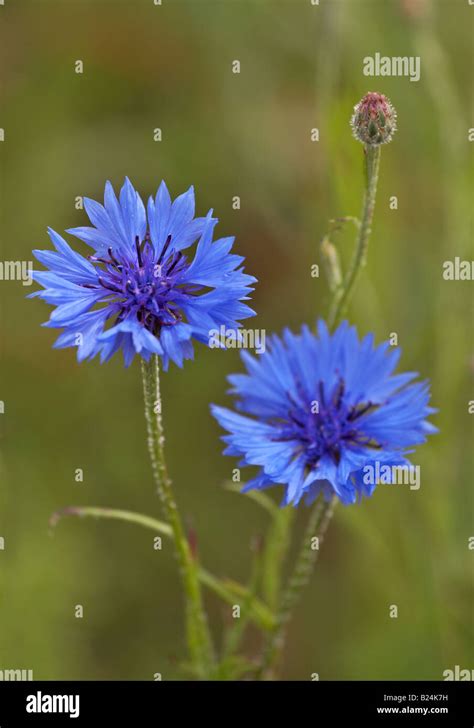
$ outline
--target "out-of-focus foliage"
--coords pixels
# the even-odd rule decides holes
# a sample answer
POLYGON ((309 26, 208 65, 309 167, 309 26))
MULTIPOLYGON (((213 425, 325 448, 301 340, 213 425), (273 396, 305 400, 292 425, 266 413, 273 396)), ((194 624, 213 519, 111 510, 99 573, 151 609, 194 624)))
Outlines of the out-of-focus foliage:
MULTIPOLYGON (((323 679, 440 679, 446 668, 472 666, 474 625, 468 537, 472 535, 472 420, 467 407, 472 394, 472 283, 443 280, 443 262, 458 256, 470 260, 472 160, 468 138, 472 104, 471 8, 460 0, 334 0, 313 5, 307 0, 163 0, 161 7, 151 1, 25 0, 0 7, 1 123, 6 139, 0 144, 2 260, 32 260, 31 248, 47 246, 46 225, 61 230, 85 223, 85 213, 74 206, 78 195, 100 198, 107 177, 118 185, 127 174, 146 196, 165 178, 174 195, 195 184, 200 215, 212 206, 221 221, 216 232, 237 235, 236 251, 247 257, 247 270, 260 280, 252 302, 259 314, 251 325, 271 331, 312 321, 326 310, 327 290, 323 277, 311 278, 311 264, 320 263, 318 245, 332 217, 359 214, 362 185, 362 148, 349 133, 352 107, 368 89, 388 94, 398 112, 398 130, 391 145, 383 149, 379 193, 368 266, 361 279, 350 311, 361 332, 374 330, 379 341, 395 332, 403 349, 403 365, 431 378, 440 434, 417 451, 414 461, 421 466, 421 490, 381 485, 372 500, 337 511, 311 586, 291 625, 282 677, 307 680, 314 671, 323 679), (421 56, 421 81, 402 77, 366 78, 362 72, 364 56, 421 56), (398 619, 389 618, 389 605, 398 605, 398 619), (83 60, 84 73, 75 74, 75 61, 83 60), (390 196, 398 197, 398 210, 389 209, 390 196), (232 73, 232 61, 240 60, 241 74, 232 73), (240 196, 241 210, 233 210, 233 197, 240 196), (162 129, 162 142, 153 141, 156 128, 162 129), (315 126, 321 141, 310 141, 315 126)), ((36 678, 86 679, 175 677, 184 650, 181 595, 170 545, 153 550, 153 534, 124 523, 69 520, 48 533, 49 513, 67 504, 106 505, 160 515, 147 460, 138 365, 126 372, 119 361, 78 365, 71 350, 53 351, 54 332, 39 326, 48 317, 48 306, 24 299, 29 290, 18 282, 2 281, 2 398, 5 402, 0 527, 6 546, 1 553, 0 668, 32 668, 36 678), (75 619, 74 607, 84 605, 84 619, 75 619), (84 483, 74 481, 77 468, 84 470, 84 483)), ((214 573, 247 580, 252 554, 249 543, 266 527, 266 516, 249 497, 232 494, 222 486, 235 464, 221 457, 220 433, 208 410, 210 401, 226 403, 226 374, 240 369, 238 354, 201 349, 182 372, 173 367, 163 382, 169 463, 182 509, 197 532, 201 559, 214 573)), ((209 596, 208 603, 217 639, 220 625, 231 620, 230 610, 209 596)), ((353 230, 346 229, 337 239, 344 261, 352 244, 353 230)), ((249 655, 259 648, 258 637, 250 631, 246 640, 249 655)), ((305 512, 297 513, 296 525, 303 527, 305 512)))

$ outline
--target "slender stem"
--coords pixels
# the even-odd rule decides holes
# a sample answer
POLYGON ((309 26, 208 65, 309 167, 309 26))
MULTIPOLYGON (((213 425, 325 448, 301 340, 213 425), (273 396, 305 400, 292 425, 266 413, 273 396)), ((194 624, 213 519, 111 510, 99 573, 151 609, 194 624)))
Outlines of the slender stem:
POLYGON ((90 506, 69 506, 53 513, 50 519, 49 524, 51 528, 55 527, 60 519, 66 516, 89 517, 119 520, 143 526, 170 537, 173 535, 171 527, 167 523, 142 514, 118 509, 90 506))
POLYGON ((199 581, 197 560, 192 551, 184 530, 173 492, 172 484, 167 471, 164 450, 164 435, 161 411, 161 400, 159 380, 159 356, 153 355, 148 362, 142 361, 142 372, 144 392, 145 412, 148 436, 148 446, 154 478, 164 511, 165 517, 172 530, 178 562, 186 598, 186 629, 190 658, 199 677, 204 678, 209 674, 213 664, 213 651, 202 599, 201 589, 199 581))
POLYGON ((380 145, 366 145, 365 150, 366 176, 366 186, 364 196, 362 216, 357 239, 355 251, 349 269, 342 285, 335 293, 328 320, 328 324, 331 329, 337 325, 345 312, 361 269, 365 265, 372 222, 375 206, 380 158, 380 145))
POLYGON ((299 600, 310 579, 313 569, 318 557, 320 548, 337 502, 336 495, 329 502, 325 502, 321 496, 311 511, 299 554, 296 560, 294 569, 287 586, 283 594, 278 612, 276 616, 276 623, 266 647, 261 665, 258 672, 257 677, 262 678, 270 677, 273 669, 279 658, 284 645, 286 626, 290 618, 292 610, 299 600), (313 548, 312 540, 316 535, 318 539, 317 548, 313 548))

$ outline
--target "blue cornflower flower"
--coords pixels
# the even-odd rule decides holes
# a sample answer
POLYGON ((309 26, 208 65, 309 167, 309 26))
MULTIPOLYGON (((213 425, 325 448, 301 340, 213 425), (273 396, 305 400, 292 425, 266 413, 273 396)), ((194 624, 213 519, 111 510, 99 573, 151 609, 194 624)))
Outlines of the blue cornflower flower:
POLYGON ((364 477, 368 465, 380 472, 381 464, 392 466, 410 466, 406 456, 412 447, 424 442, 427 435, 438 430, 424 418, 435 411, 427 405, 430 397, 428 382, 409 383, 417 377, 416 373, 393 374, 401 351, 391 348, 387 342, 375 347, 372 333, 359 341, 356 330, 345 322, 331 335, 324 322, 319 321, 317 336, 304 326, 299 335, 285 329, 282 338, 272 336, 267 351, 257 358, 242 352, 248 374, 231 374, 232 393, 238 397, 236 407, 242 414, 212 405, 212 412, 222 427, 230 433, 222 438, 228 445, 225 454, 242 457, 240 465, 260 466, 259 473, 242 490, 263 489, 278 483, 286 486, 284 504, 298 504, 303 497, 309 504, 321 493, 327 501, 335 494, 345 504, 353 503, 363 495, 371 495, 376 486, 364 477))
POLYGON ((64 329, 54 346, 58 348, 78 346, 77 360, 91 359, 99 353, 102 362, 109 360, 116 351, 122 349, 126 365, 130 364, 136 352, 147 361, 153 353, 161 355, 165 370, 170 359, 181 367, 183 360, 193 357, 192 338, 208 344, 210 330, 224 326, 228 329, 239 329, 239 320, 256 314, 245 303, 256 279, 244 273, 241 264, 244 258, 230 253, 234 240, 233 236, 213 241, 213 233, 217 220, 210 211, 206 217, 196 217, 193 187, 172 202, 166 184, 162 182, 154 199, 149 199, 147 212, 139 195, 127 178, 117 199, 110 181, 106 183, 104 206, 86 197, 84 205, 93 227, 72 228, 67 231, 94 248, 96 252, 86 258, 74 251, 60 235, 48 229, 57 252, 34 250, 35 257, 50 271, 34 271, 33 278, 45 288, 32 294, 56 306, 45 326, 64 329), (191 260, 183 251, 197 242, 194 256, 191 260))

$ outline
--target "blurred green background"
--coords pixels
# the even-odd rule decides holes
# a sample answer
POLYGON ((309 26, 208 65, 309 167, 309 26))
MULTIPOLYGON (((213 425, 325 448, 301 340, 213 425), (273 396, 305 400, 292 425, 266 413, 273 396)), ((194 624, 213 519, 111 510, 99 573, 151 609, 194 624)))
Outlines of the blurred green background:
MULTIPOLYGON (((32 260, 31 248, 51 247, 45 231, 86 224, 86 212, 74 209, 77 195, 101 199, 106 178, 119 186, 127 174, 146 198, 164 177, 174 196, 194 183, 199 215, 214 207, 220 235, 236 234, 236 251, 246 256, 246 269, 260 280, 252 304, 259 314, 250 325, 273 331, 324 316, 328 297, 324 277, 311 278, 311 265, 320 262, 319 243, 332 217, 359 214, 362 188, 362 147, 352 138, 348 123, 354 104, 369 90, 387 93, 398 110, 399 132, 382 153, 381 177, 368 266, 360 281, 350 313, 362 333, 373 329, 379 341, 396 331, 403 350, 402 366, 431 378, 440 434, 418 450, 413 460, 421 466, 421 490, 380 486, 372 499, 337 511, 313 580, 292 622, 280 677, 307 680, 314 671, 323 679, 439 679, 448 667, 473 668, 472 522, 473 509, 472 418, 467 411, 472 392, 472 282, 442 280, 442 263, 457 256, 472 260, 472 154, 467 131, 472 124, 472 22, 474 10, 466 0, 321 0, 319 7, 306 0, 163 0, 161 7, 150 0, 7 1, 0 9, 1 115, 6 140, 0 144, 2 260, 32 260), (364 77, 363 57, 376 54, 421 57, 421 80, 364 77), (391 604, 398 605, 399 619, 388 618, 391 604), (241 61, 241 74, 231 73, 234 59, 241 61), (75 74, 75 61, 83 60, 84 74, 75 74), (310 141, 313 127, 319 128, 320 142, 310 141), (398 196, 398 211, 388 207, 392 195, 398 196), (241 197, 241 210, 231 209, 235 195, 241 197), (154 142, 153 129, 162 129, 162 142, 154 142)), ((154 551, 153 534, 128 524, 68 519, 50 535, 47 519, 55 509, 73 504, 114 506, 159 515, 146 452, 139 366, 125 370, 119 357, 105 367, 96 362, 77 365, 74 350, 52 350, 55 332, 39 327, 51 310, 44 303, 24 299, 29 290, 18 282, 2 282, 2 398, 5 402, 0 527, 6 543, 1 559, 0 622, 0 668, 31 668, 38 679, 131 679, 176 678, 184 647, 181 593, 170 546, 154 551), (75 468, 84 468, 84 483, 75 483, 75 468), (84 606, 84 619, 73 616, 76 603, 84 606)), ((222 489, 236 462, 221 456, 220 430, 209 414, 209 402, 227 403, 225 375, 241 368, 237 352, 200 349, 194 362, 171 370, 162 380, 169 465, 186 522, 197 529, 201 559, 216 574, 248 579, 252 539, 265 531, 267 517, 251 499, 222 489)), ((208 594, 207 601, 217 641, 231 611, 208 594)), ((345 261, 350 253, 354 232, 346 230, 336 240, 345 261)), ((259 634, 249 631, 245 646, 251 656, 259 650, 259 634)), ((298 511, 297 530, 303 528, 307 511, 298 511)))

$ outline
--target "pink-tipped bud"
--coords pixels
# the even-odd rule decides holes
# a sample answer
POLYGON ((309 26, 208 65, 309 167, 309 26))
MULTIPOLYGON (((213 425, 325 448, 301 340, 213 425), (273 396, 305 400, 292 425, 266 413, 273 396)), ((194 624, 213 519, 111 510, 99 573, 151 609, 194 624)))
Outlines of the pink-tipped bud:
POLYGON ((365 144, 373 146, 383 144, 390 142, 396 129, 396 111, 390 102, 384 95, 374 92, 368 92, 354 108, 354 113, 351 119, 351 125, 353 132, 355 138, 365 144))

